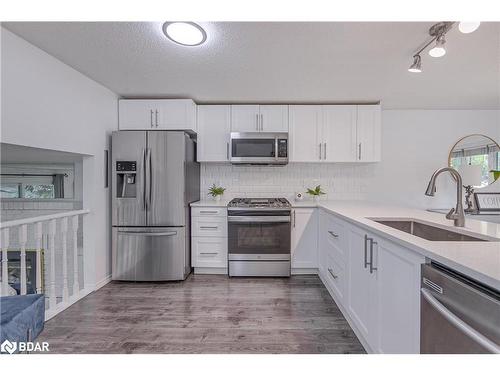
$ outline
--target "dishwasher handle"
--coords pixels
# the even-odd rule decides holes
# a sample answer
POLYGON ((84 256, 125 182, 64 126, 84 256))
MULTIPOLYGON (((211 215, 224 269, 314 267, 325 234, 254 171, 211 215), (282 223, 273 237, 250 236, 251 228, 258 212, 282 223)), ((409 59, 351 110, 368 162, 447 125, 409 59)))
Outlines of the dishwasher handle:
POLYGON ((500 354, 500 346, 495 343, 489 339, 467 324, 462 320, 454 314, 435 298, 429 290, 425 288, 421 288, 421 293, 424 299, 438 312, 450 323, 470 338, 475 342, 487 350, 492 353, 500 354))

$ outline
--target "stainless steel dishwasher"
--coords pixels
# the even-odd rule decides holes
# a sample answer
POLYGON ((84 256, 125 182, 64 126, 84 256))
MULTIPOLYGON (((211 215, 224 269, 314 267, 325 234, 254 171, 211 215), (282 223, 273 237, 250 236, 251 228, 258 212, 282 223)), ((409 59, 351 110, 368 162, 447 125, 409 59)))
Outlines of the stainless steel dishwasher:
POLYGON ((421 299, 421 354, 447 354, 455 353, 459 354, 474 353, 500 353, 500 291, 489 288, 439 264, 431 263, 422 266, 421 299))

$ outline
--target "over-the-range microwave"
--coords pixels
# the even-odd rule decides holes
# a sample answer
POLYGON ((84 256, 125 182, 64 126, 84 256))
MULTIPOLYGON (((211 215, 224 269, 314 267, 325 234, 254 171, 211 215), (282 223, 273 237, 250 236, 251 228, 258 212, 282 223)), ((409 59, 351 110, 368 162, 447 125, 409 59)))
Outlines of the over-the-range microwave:
POLYGON ((288 164, 288 133, 284 132, 273 133, 259 132, 231 132, 229 148, 230 162, 234 164, 280 165, 288 164))

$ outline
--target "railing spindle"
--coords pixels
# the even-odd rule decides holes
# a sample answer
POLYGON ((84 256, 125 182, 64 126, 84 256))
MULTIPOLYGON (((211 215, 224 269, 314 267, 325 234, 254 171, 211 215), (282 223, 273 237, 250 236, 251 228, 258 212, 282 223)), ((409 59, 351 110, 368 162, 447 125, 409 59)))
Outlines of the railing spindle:
POLYGON ((77 241, 77 237, 79 218, 76 214, 75 216, 73 216, 71 221, 72 225, 73 241, 73 265, 74 263, 73 270, 74 274, 73 279, 73 296, 75 296, 79 294, 79 290, 78 267, 78 254, 77 241))
POLYGON ((8 285, 8 252, 9 242, 10 238, 9 237, 10 233, 9 228, 4 228, 6 229, 3 229, 1 234, 3 235, 2 242, 2 289, 7 293, 8 285))
POLYGON ((68 221, 67 217, 61 219, 62 242, 63 262, 62 271, 63 269, 63 302, 67 302, 69 298, 68 282, 67 267, 67 239, 68 221))
POLYGON ((36 251, 36 293, 39 294, 43 293, 42 278, 42 273, 43 271, 41 261, 42 263, 42 246, 43 226, 42 222, 37 222, 39 223, 35 223, 35 229, 36 251))
POLYGON ((55 264, 55 246, 56 224, 56 219, 49 220, 49 239, 48 244, 50 256, 50 288, 49 305, 51 309, 55 307, 57 303, 56 292, 55 264))
POLYGON ((18 236, 19 234, 20 256, 20 268, 21 272, 20 277, 20 286, 21 284, 20 293, 22 295, 27 295, 27 284, 26 261, 26 253, 27 231, 27 225, 25 224, 19 227, 19 231, 18 236))

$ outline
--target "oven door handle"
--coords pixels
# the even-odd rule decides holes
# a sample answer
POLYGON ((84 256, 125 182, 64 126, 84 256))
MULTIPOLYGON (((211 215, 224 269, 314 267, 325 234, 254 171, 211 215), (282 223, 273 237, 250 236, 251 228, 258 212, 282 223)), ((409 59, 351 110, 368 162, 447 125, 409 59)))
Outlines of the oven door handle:
POLYGON ((437 311, 450 323, 475 342, 484 348, 492 353, 500 354, 500 346, 499 346, 483 335, 470 326, 450 311, 433 296, 430 291, 425 288, 421 288, 421 293, 424 299, 437 311))
POLYGON ((228 216, 228 222, 245 222, 250 223, 254 222, 259 223, 267 223, 265 222, 274 223, 283 223, 290 222, 290 216, 228 216))

